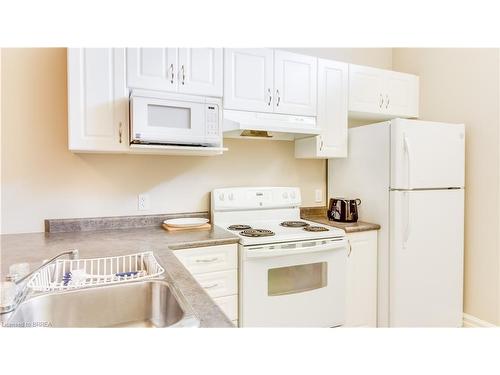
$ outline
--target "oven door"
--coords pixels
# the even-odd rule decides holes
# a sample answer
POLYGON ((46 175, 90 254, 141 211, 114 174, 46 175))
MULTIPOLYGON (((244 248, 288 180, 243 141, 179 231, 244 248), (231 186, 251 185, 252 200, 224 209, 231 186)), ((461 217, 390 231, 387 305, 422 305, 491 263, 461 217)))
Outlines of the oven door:
POLYGON ((345 303, 347 244, 346 239, 328 239, 271 245, 242 247, 241 257, 240 314, 240 325, 244 327, 331 327, 343 325, 345 317, 345 303))
POLYGON ((138 143, 169 144, 211 146, 219 144, 219 105, 212 103, 207 103, 200 101, 180 100, 141 96, 131 96, 130 102, 131 114, 131 143, 138 143))

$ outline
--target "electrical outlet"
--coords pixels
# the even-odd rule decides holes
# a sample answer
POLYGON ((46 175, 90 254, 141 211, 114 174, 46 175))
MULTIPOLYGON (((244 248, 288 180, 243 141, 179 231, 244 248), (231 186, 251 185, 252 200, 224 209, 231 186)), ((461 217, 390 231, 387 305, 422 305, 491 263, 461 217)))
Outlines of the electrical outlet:
POLYGON ((319 202, 318 203, 322 202, 323 198, 322 189, 316 189, 315 192, 315 202, 319 202))
POLYGON ((138 210, 149 210, 150 206, 150 202, 149 195, 147 194, 139 194, 138 197, 138 210))

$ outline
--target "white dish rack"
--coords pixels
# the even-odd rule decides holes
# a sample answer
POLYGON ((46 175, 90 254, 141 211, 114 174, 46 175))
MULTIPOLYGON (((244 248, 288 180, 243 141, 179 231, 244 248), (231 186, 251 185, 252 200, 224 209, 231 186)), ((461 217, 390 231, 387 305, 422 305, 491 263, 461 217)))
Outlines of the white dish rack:
POLYGON ((71 260, 61 259, 43 268, 32 277, 28 283, 28 287, 36 291, 57 291, 94 286, 121 283, 136 280, 152 278, 162 274, 164 270, 157 261, 152 252, 143 252, 129 255, 86 259, 79 259, 71 260))

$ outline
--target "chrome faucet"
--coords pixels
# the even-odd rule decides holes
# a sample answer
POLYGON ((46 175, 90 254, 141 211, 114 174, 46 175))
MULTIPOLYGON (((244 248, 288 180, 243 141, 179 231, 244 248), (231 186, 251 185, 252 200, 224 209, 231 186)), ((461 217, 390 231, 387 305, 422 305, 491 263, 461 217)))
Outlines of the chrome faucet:
POLYGON ((22 277, 18 278, 18 275, 7 275, 6 280, 12 282, 16 285, 17 289, 13 303, 7 306, 0 305, 0 314, 5 314, 13 312, 24 300, 27 294, 27 281, 37 272, 43 268, 53 263, 58 259, 64 256, 68 256, 70 260, 79 259, 79 253, 77 249, 73 249, 58 254, 52 258, 43 262, 40 266, 26 275, 22 277))

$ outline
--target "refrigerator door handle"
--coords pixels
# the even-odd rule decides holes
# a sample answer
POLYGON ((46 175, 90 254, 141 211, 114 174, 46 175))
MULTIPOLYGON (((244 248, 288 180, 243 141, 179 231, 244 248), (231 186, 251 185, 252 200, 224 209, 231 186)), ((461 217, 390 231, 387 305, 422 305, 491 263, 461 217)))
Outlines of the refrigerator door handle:
POLYGON ((405 134, 403 140, 404 149, 407 159, 407 184, 408 184, 407 188, 411 188, 411 150, 409 142, 405 134))
POLYGON ((407 249, 408 242, 410 235, 410 228, 411 230, 410 223, 410 195, 408 192, 404 192, 403 195, 405 201, 404 208, 405 206, 404 212, 405 210, 405 221, 403 245, 403 249, 407 249))

